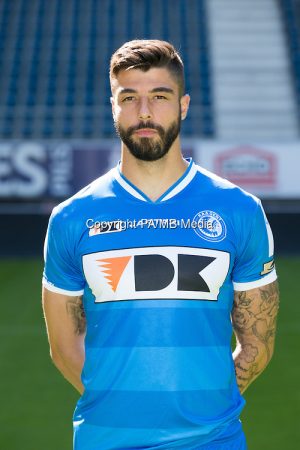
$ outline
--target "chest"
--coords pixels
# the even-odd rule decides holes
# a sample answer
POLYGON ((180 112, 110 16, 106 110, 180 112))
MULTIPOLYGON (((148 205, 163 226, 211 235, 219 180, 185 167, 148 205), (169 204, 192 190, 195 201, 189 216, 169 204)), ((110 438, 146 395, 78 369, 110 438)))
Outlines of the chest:
POLYGON ((127 208, 123 205, 108 212, 97 214, 91 218, 81 240, 79 251, 83 274, 96 302, 153 299, 191 299, 209 301, 217 301, 222 290, 231 288, 231 275, 236 249, 235 232, 229 216, 214 208, 214 210, 196 205, 192 201, 185 204, 160 207, 127 208))

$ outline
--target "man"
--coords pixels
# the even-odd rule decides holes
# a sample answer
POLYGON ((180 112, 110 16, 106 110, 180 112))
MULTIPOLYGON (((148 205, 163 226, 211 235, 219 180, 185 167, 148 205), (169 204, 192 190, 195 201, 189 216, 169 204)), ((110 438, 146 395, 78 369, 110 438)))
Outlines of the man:
POLYGON ((156 40, 137 40, 126 43, 112 55, 110 71, 113 116, 117 132, 121 140, 121 160, 118 166, 54 209, 49 225, 45 247, 45 268, 43 282, 43 304, 53 362, 82 395, 74 412, 74 449, 79 450, 146 449, 209 449, 244 450, 246 445, 239 417, 244 404, 241 394, 268 364, 273 352, 278 296, 273 258, 272 233, 258 199, 182 157, 179 134, 181 121, 187 116, 189 96, 184 93, 183 65, 179 55, 169 43, 156 40), (237 338, 237 345, 232 357, 231 350, 232 324, 237 338))

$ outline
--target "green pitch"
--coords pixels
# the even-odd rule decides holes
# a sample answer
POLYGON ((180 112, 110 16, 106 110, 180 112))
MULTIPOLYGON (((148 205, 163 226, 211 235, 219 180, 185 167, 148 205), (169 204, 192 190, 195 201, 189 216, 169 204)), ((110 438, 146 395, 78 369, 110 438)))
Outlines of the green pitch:
MULTIPOLYGON (((72 431, 71 422, 74 406, 78 397, 76 392, 59 374, 50 361, 40 302, 40 283, 42 263, 36 260, 3 261, 0 264, 1 307, 0 322, 1 345, 0 350, 0 376, 1 396, 0 419, 0 448, 6 450, 72 450, 72 431)), ((247 404, 242 417, 249 444, 249 450, 294 450, 300 440, 300 429, 298 422, 300 415, 300 391, 299 387, 300 373, 299 354, 300 332, 300 307, 298 283, 300 272, 300 258, 278 258, 277 267, 279 275, 281 291, 281 305, 275 356, 263 375, 250 387, 246 394, 247 404)))

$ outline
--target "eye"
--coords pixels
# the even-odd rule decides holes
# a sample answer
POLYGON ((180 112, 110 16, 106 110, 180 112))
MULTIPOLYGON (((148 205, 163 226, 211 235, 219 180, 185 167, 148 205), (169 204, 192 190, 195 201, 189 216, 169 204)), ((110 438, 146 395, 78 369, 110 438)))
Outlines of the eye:
POLYGON ((135 97, 133 96, 128 96, 124 98, 123 97, 122 102, 131 102, 135 100, 135 97))
POLYGON ((163 95, 159 94, 157 95, 155 95, 154 98, 156 100, 167 100, 167 97, 163 95))

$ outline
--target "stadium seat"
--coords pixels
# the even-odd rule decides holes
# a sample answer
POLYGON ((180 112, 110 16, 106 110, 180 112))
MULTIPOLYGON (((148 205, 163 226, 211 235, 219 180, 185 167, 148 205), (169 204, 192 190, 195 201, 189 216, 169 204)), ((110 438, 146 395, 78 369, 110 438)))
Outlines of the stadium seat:
MULTIPOLYGON (((213 129, 213 101, 211 90, 210 60, 206 14, 206 0, 191 0, 187 2, 180 0, 128 0, 124 3, 113 0, 105 0, 105 7, 100 7, 99 0, 91 0, 87 2, 72 0, 67 2, 40 0, 33 2, 35 6, 25 0, 19 0, 19 8, 14 7, 11 1, 4 0, 0 15, 0 61, 3 67, 11 67, 6 93, 0 102, 0 108, 9 108, 12 115, 16 115, 16 107, 19 101, 30 110, 33 117, 39 117, 41 108, 51 114, 64 109, 89 110, 89 114, 82 113, 82 119, 70 120, 59 129, 50 119, 45 119, 40 128, 34 128, 24 119, 23 136, 33 135, 55 138, 55 132, 58 136, 73 137, 114 137, 115 133, 111 118, 110 91, 108 72, 109 60, 113 51, 126 40, 137 38, 159 38, 173 41, 182 53, 187 73, 186 80, 186 88, 195 100, 194 119, 188 117, 183 127, 183 134, 188 136, 211 135, 213 129), (203 122, 204 110, 211 110, 211 123, 203 128, 196 125, 203 122), (100 110, 105 111, 103 120, 95 121, 95 113, 100 110), (12 52, 5 52, 5 48, 11 48, 12 52)), ((9 126, 3 127, 2 134, 18 137, 20 128, 14 128, 14 120, 9 126)), ((296 39, 294 31, 292 45, 296 48, 296 39)), ((290 15, 291 8, 289 4, 286 9, 290 15)))
POLYGON ((30 125, 23 127, 22 136, 24 138, 28 138, 33 136, 33 129, 30 125))
MULTIPOLYGON (((295 92, 298 104, 300 105, 300 0, 278 0, 279 4, 281 8, 285 31, 286 31, 287 41, 290 54, 291 65, 291 69, 294 80, 295 92)), ((298 119, 300 124, 300 108, 298 108, 298 119)))

